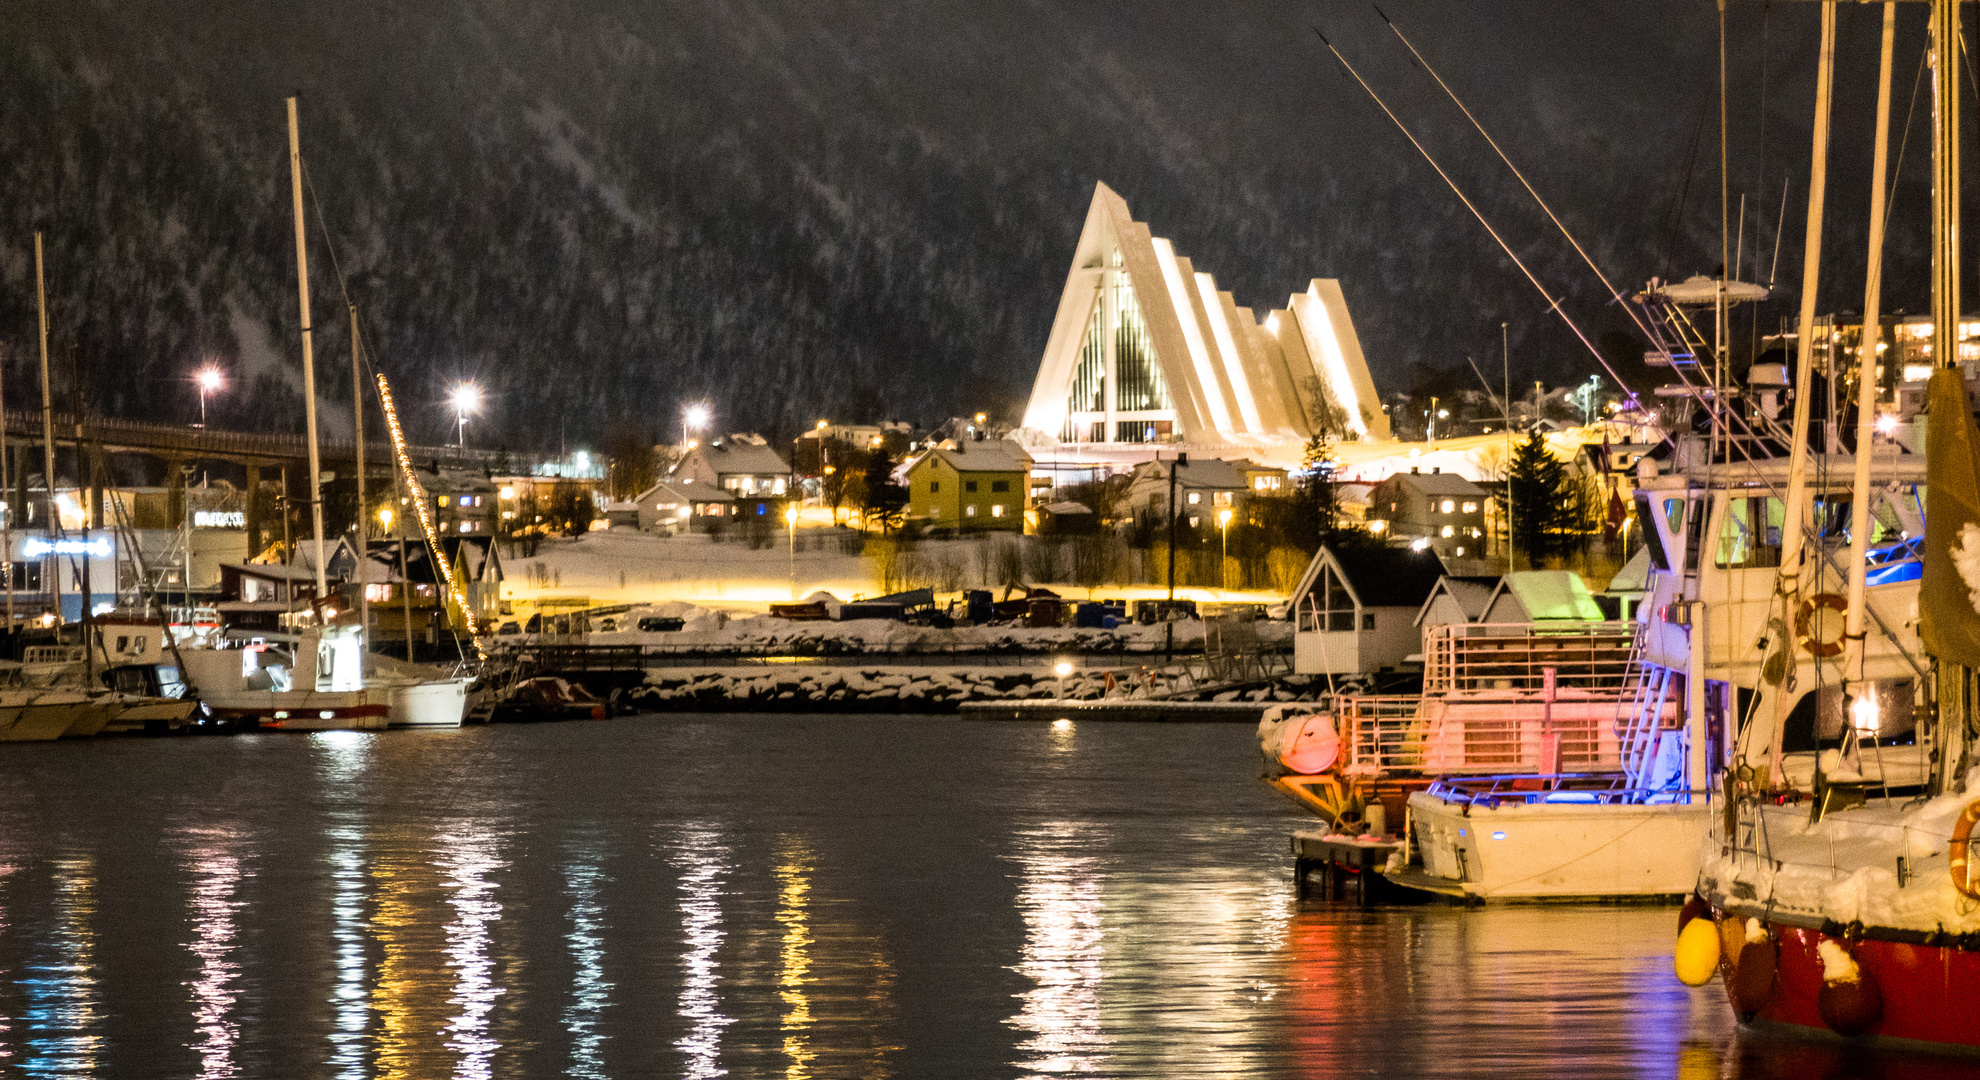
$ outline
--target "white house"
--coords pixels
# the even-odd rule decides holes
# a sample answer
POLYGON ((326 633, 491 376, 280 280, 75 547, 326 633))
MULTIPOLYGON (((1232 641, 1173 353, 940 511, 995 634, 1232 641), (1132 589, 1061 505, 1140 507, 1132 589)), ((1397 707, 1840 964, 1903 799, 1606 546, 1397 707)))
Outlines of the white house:
POLYGON ((1294 671, 1304 674, 1338 674, 1369 673, 1396 668, 1422 651, 1416 620, 1445 571, 1435 552, 1385 548, 1368 548, 1337 551, 1322 546, 1295 587, 1291 597, 1295 626, 1294 671))
POLYGON ((1446 576, 1440 578, 1420 609, 1415 623, 1420 632, 1428 632, 1432 627, 1463 623, 1475 623, 1482 620, 1496 591, 1500 579, 1492 576, 1446 576))

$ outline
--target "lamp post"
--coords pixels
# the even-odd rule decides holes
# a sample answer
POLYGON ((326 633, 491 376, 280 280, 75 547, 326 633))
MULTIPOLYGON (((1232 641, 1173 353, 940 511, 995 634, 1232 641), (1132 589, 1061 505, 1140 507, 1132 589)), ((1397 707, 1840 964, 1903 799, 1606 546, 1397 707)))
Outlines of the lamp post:
POLYGON ((799 512, 798 507, 794 501, 787 506, 784 516, 787 523, 787 531, 789 543, 790 589, 792 602, 797 600, 796 576, 795 571, 795 529, 799 512))
POLYGON ((1228 507, 1219 511, 1217 515, 1222 539, 1222 557, 1220 564, 1222 590, 1228 594, 1228 527, 1233 516, 1233 511, 1228 507))
POLYGON ((687 407, 683 413, 683 429, 682 450, 684 454, 689 448, 692 432, 705 429, 711 420, 710 408, 704 404, 695 404, 687 407))
POLYGON ((224 388, 225 380, 223 373, 216 366, 208 365, 197 371, 194 378, 199 394, 201 419, 198 427, 204 429, 207 423, 207 404, 209 395, 224 388))
POLYGON ((450 393, 450 401, 457 418, 457 446, 464 446, 464 435, 465 423, 468 416, 479 412, 483 401, 483 395, 481 389, 473 383, 465 382, 456 385, 450 393))
POLYGON ((1071 673, 1073 669, 1071 662, 1063 660, 1057 662, 1054 669, 1057 677, 1057 696, 1060 701, 1065 701, 1065 680, 1071 673))

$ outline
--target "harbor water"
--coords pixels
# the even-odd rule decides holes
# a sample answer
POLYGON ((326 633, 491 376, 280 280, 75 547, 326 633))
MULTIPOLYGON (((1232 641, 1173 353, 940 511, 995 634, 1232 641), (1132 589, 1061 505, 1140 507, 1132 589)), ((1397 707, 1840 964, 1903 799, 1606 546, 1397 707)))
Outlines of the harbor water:
POLYGON ((115 740, 7 746, 0 774, 0 1061, 11 1074, 122 1077, 1285 1077, 1958 1075, 1967 1063, 1864 1052, 1737 1030, 1717 988, 1685 990, 1670 973, 1676 910, 1662 906, 1355 909, 1351 903, 1294 899, 1285 835, 1309 821, 1260 784, 1249 725, 1008 723, 922 717, 663 716, 438 732, 115 740))

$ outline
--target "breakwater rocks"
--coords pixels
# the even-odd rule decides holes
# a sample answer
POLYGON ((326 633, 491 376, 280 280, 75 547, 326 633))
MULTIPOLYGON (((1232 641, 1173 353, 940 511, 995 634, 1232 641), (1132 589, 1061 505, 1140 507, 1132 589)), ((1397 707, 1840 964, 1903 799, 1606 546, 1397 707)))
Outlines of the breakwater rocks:
MULTIPOLYGON (((1086 700, 1125 696, 1136 673, 1117 672, 1110 695, 1105 672, 1076 672, 1061 682, 1049 669, 980 668, 968 669, 806 667, 792 664, 767 670, 757 668, 649 670, 645 684, 631 691, 629 705, 645 711, 874 712, 953 713, 962 703, 1064 698, 1086 700)), ((1171 700, 1283 702, 1314 700, 1325 691, 1324 678, 1295 675, 1241 687, 1175 694, 1171 700)))

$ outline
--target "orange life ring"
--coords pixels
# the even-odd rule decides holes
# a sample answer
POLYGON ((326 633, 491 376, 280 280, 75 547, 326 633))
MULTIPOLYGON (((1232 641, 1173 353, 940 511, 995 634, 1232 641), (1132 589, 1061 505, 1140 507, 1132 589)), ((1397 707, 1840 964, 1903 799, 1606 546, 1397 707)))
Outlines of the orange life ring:
POLYGON ((1968 871, 1968 842, 1976 823, 1980 821, 1980 800, 1969 804, 1956 820, 1950 842, 1949 869, 1953 885, 1961 893, 1969 898, 1980 899, 1980 882, 1974 882, 1968 871))
POLYGON ((1816 635, 1814 623, 1817 612, 1824 609, 1840 614, 1847 613, 1847 600, 1842 596, 1831 593, 1820 593, 1809 597, 1801 603, 1796 615, 1795 624, 1797 643, 1812 656, 1825 658, 1839 655, 1844 649, 1844 636, 1840 634, 1832 640, 1824 640, 1816 635))

